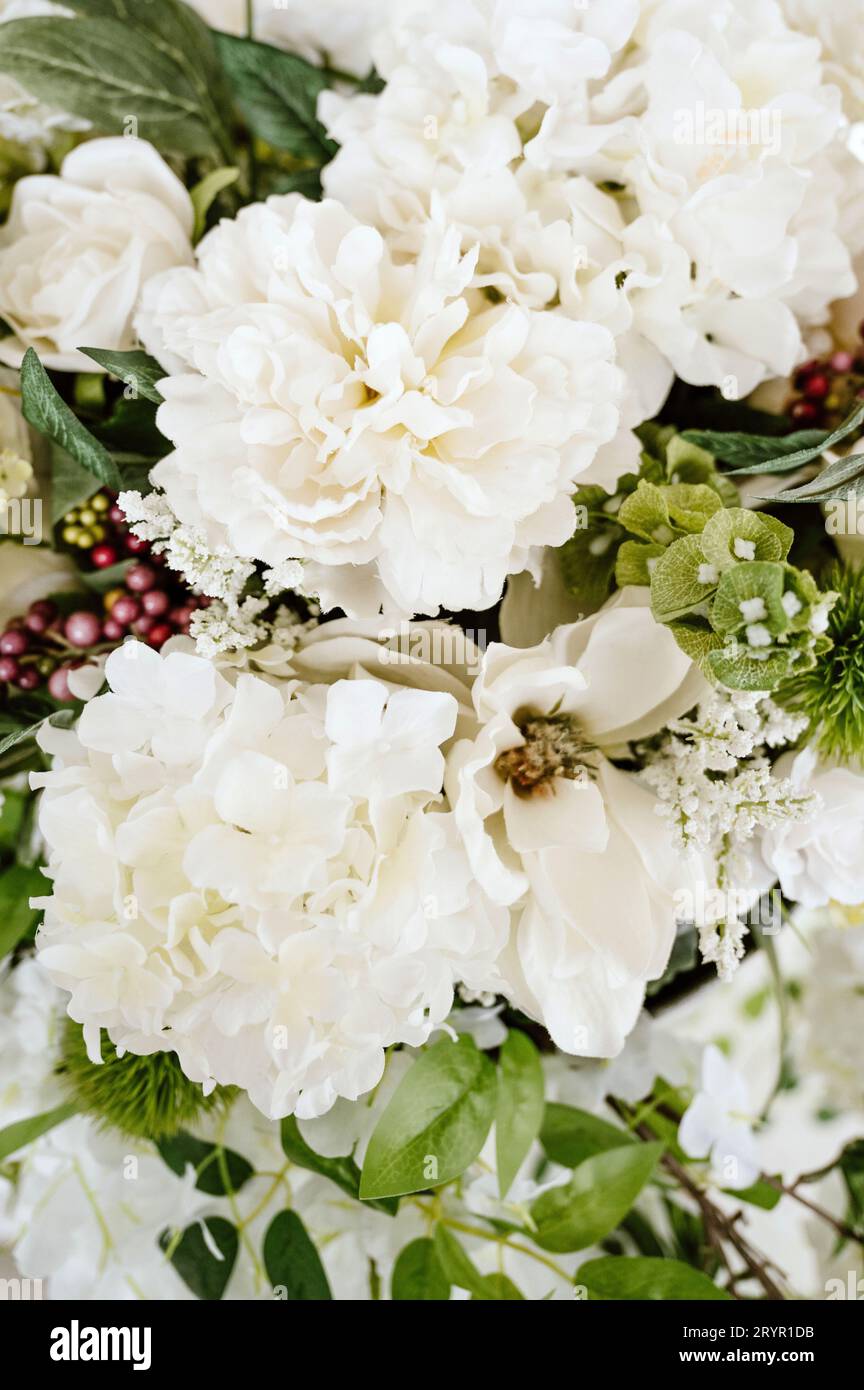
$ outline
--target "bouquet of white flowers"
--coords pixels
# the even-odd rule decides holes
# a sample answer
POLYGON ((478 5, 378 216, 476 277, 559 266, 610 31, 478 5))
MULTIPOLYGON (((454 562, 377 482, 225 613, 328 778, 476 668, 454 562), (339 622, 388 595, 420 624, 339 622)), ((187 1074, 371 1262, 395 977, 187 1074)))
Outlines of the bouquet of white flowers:
POLYGON ((797 1300, 858 1278, 864 1246, 864 1061, 856 1054, 864 983, 864 522, 864 346, 851 324, 864 246, 864 64, 855 58, 855 1, 693 0, 223 0, 15 0, 0 6, 0 1226, 10 1281, 42 1280, 51 1299, 797 1300))

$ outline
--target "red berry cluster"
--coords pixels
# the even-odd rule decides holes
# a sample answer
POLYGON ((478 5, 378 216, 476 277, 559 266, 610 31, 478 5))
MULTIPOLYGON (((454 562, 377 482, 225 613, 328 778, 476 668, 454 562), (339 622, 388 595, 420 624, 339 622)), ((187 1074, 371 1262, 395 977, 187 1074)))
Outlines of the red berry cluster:
MULTIPOLYGON (((799 428, 815 428, 832 430, 842 423, 864 396, 864 351, 859 355, 839 349, 823 359, 813 359, 797 369, 793 379, 793 387, 797 394, 787 403, 786 412, 799 428)), ((864 339, 864 323, 858 332, 864 339)))
POLYGON ((74 699, 68 687, 68 673, 90 657, 110 649, 132 634, 158 650, 170 637, 188 632, 193 611, 209 605, 209 598, 192 595, 165 565, 162 555, 154 555, 148 542, 139 540, 127 528, 124 515, 112 495, 100 492, 74 514, 74 521, 65 516, 61 535, 67 544, 88 551, 94 570, 105 569, 125 558, 135 558, 122 582, 92 602, 102 608, 82 607, 64 616, 50 599, 34 602, 23 616, 14 620, 0 636, 0 684, 30 693, 47 683, 48 693, 60 703, 74 699), (90 524, 89 513, 101 519, 94 525, 102 535, 95 544, 85 545, 67 535, 71 527, 90 524))

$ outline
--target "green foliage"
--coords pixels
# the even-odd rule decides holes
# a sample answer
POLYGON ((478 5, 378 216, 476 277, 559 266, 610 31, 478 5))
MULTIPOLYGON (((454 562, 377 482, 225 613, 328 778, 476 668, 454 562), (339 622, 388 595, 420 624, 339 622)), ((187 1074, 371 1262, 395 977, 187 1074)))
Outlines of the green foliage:
POLYGON ((606 1257, 589 1261, 580 1267, 575 1276, 575 1282, 586 1287, 590 1301, 622 1300, 659 1300, 663 1301, 692 1300, 727 1301, 731 1296, 712 1282, 706 1275, 686 1264, 673 1259, 642 1257, 606 1257))
POLYGON ((827 580, 837 597, 828 617, 826 636, 831 645, 822 649, 812 667, 781 686, 776 697, 779 703, 807 717, 809 721, 808 741, 814 743, 824 758, 860 764, 864 761, 864 590, 864 571, 837 565, 827 580))
POLYGON ((239 1154, 220 1145, 198 1139, 183 1130, 176 1134, 158 1141, 157 1147, 162 1158, 169 1167, 181 1177, 190 1165, 196 1172, 196 1188, 210 1195, 219 1196, 232 1195, 239 1191, 255 1173, 250 1163, 239 1154))
POLYGON ((197 242, 205 232, 209 210, 221 192, 236 182, 240 175, 240 171, 237 167, 225 166, 212 171, 199 181, 190 191, 195 217, 193 231, 193 241, 197 242))
POLYGON ((136 123, 135 134, 152 142, 160 151, 188 157, 205 156, 222 163, 231 163, 230 99, 210 31, 190 6, 175 0, 71 0, 68 7, 78 12, 77 17, 49 16, 12 21, 0 37, 0 70, 18 79, 27 91, 58 108, 91 121, 99 131, 117 136, 128 132, 131 113, 136 123))
POLYGON ((391 1296, 394 1301, 445 1301, 449 1299, 451 1285, 441 1266, 433 1239, 420 1238, 413 1241, 401 1251, 394 1265, 391 1284, 391 1296))
POLYGON ((27 1119, 18 1121, 0 1130, 0 1162, 13 1155, 53 1128, 62 1123, 76 1113, 76 1106, 70 1103, 59 1106, 52 1110, 27 1119))
POLYGON ((278 1214, 270 1224, 264 1238, 263 1247, 263 1258, 268 1277, 274 1289, 284 1290, 286 1301, 328 1301, 332 1299, 329 1283, 319 1255, 300 1218, 295 1211, 287 1210, 278 1214))
POLYGON ((636 1142, 629 1132, 581 1109, 555 1102, 546 1104, 540 1136, 540 1141, 548 1158, 565 1167, 576 1168, 589 1157, 636 1142))
POLYGON ((63 1034, 58 1072, 68 1087, 79 1110, 92 1115, 105 1126, 111 1126, 128 1135, 157 1141, 178 1133, 199 1117, 224 1105, 235 1094, 231 1088, 218 1087, 206 1097, 202 1087, 185 1076, 174 1052, 160 1052, 144 1056, 128 1053, 119 1058, 114 1045, 105 1034, 101 1040, 102 1064, 92 1063, 87 1054, 82 1027, 68 1019, 63 1034))
POLYGON ((531 1216, 536 1228, 535 1241, 545 1250, 562 1253, 581 1250, 598 1242, 621 1222, 652 1175, 663 1150, 662 1143, 640 1143, 620 1146, 585 1159, 576 1167, 569 1182, 544 1192, 532 1203, 531 1216))
POLYGON ((497 1171, 500 1197, 505 1197, 522 1163, 539 1132, 544 1112, 544 1082, 542 1066, 537 1050, 526 1034, 510 1030, 499 1055, 497 1108, 495 1114, 497 1171))
POLYGON ((189 1226, 179 1238, 166 1231, 160 1238, 159 1245, 168 1255, 177 1272, 197 1298, 204 1301, 217 1301, 221 1299, 227 1287, 236 1259, 239 1246, 239 1236, 236 1227, 224 1218, 215 1216, 189 1226), (202 1224, 207 1230, 207 1240, 202 1229, 202 1224))
POLYGON ((118 491, 122 485, 119 472, 107 449, 89 432, 59 395, 34 350, 29 347, 23 359, 20 376, 23 415, 31 425, 66 451, 77 464, 104 485, 118 491))
POLYGON ((736 489, 717 472, 712 455, 684 439, 673 428, 647 424, 637 432, 644 447, 638 474, 628 474, 619 479, 614 496, 597 486, 581 487, 573 496, 581 526, 557 553, 565 585, 579 600, 586 612, 596 611, 608 597, 613 585, 648 584, 654 562, 676 538, 698 530, 715 510, 737 503, 736 489))
POLYGON ((668 625, 682 649, 697 662, 708 679, 729 688, 771 692, 791 676, 814 667, 831 643, 822 633, 834 594, 821 592, 809 572, 798 569, 785 561, 794 536, 791 530, 769 514, 729 507, 711 515, 700 532, 677 539, 656 562, 651 578, 651 604, 655 619, 668 625))
POLYGON ((29 907, 30 898, 50 895, 52 885, 38 868, 16 863, 0 872, 0 960, 24 940, 32 937, 39 918, 39 910, 29 907))
MULTIPOLYGON (((137 395, 157 405, 161 403, 163 398, 157 387, 157 382, 167 374, 157 361, 142 350, 120 351, 81 346, 78 350, 92 359, 137 395)), ((223 169, 216 172, 210 179, 236 171, 223 169)))
POLYGON ((254 135, 298 160, 317 168, 330 161, 338 148, 328 137, 316 114, 318 95, 332 83, 328 73, 295 55, 252 40, 217 32, 215 38, 220 58, 233 90, 236 101, 254 135))
POLYGON ((493 1121, 497 1096, 497 1082, 494 1066, 465 1034, 455 1043, 446 1038, 421 1054, 400 1083, 379 1120, 368 1145, 361 1177, 360 1194, 362 1198, 395 1196, 437 1187, 460 1175, 479 1154, 493 1121))
MULTIPOLYGON (((289 1116, 281 1121, 281 1144, 287 1158, 296 1165, 325 1177, 334 1183, 353 1199, 360 1199, 360 1171, 354 1159, 347 1156, 330 1158, 319 1155, 303 1140, 295 1116, 289 1116)), ((383 1198, 369 1204, 392 1215, 398 1209, 398 1199, 383 1198)))

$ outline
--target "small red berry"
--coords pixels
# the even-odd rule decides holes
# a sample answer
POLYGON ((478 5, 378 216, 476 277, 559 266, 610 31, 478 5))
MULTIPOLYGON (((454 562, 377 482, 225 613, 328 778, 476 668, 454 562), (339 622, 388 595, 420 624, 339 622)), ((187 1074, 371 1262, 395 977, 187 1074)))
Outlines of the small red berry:
POLYGON ((141 610, 139 602, 130 595, 125 595, 115 601, 110 612, 110 617, 118 623, 125 627, 135 621, 140 615, 141 610))
POLYGON ((97 643, 101 635, 101 624, 98 617, 92 612, 85 610, 80 610, 69 615, 64 625, 64 634, 67 640, 74 646, 84 649, 97 643))
POLYGON ((14 684, 20 689, 26 691, 32 691, 38 688, 42 684, 42 679, 38 671, 32 666, 21 668, 14 680, 14 684))
POLYGON ((105 640, 114 642, 120 641, 124 634, 126 628, 122 624, 113 618, 107 618, 102 625, 102 635, 105 640))
POLYGON ((107 568, 113 565, 117 562, 117 552, 114 547, 106 543, 101 543, 93 547, 90 553, 90 557, 92 562, 95 567, 100 569, 107 568))
POLYGON ((829 394, 831 387, 831 382, 829 377, 823 373, 818 373, 809 378, 804 387, 804 392, 807 398, 811 400, 820 400, 829 394))
POLYGON ((170 606, 170 600, 165 590, 153 589, 143 594, 141 602, 144 612, 151 616, 160 616, 167 612, 170 606))
POLYGON ((74 699, 68 685, 68 677, 71 667, 65 666, 56 669, 48 679, 48 691, 54 699, 64 703, 74 699))
POLYGON ((157 578, 156 573, 150 565, 142 564, 136 564, 130 568, 126 575, 125 581, 128 589, 136 593, 144 593, 153 588, 157 578))
POLYGON ((14 681, 19 671, 19 665, 13 656, 2 656, 0 659, 0 682, 10 682, 14 681))
POLYGON ((108 510, 108 518, 115 526, 124 525, 126 520, 125 514, 120 507, 115 504, 108 510))
POLYGON ((20 656, 28 650, 29 640, 27 636, 22 630, 13 628, 6 631, 0 637, 0 655, 9 656, 20 656))
POLYGON ((152 629, 156 624, 156 619, 145 615, 139 618, 133 625, 133 629, 135 633, 141 636, 148 636, 152 629))
POLYGON ((124 536, 124 545, 126 550, 131 554, 142 554, 147 552, 149 548, 149 543, 130 533, 124 536))
POLYGON ((45 617, 47 621, 52 621, 57 615, 58 611, 56 606, 51 600, 40 600, 31 604, 28 610, 28 614, 39 614, 45 617))
POLYGON ((36 635, 40 635, 46 631, 50 624, 50 619, 40 612, 29 611, 25 616, 24 623, 28 631, 36 635))
POLYGON ((834 372, 841 374, 846 374, 852 370, 855 362, 853 354, 849 352, 840 350, 834 353, 831 357, 829 363, 834 372))
POLYGON ((156 623, 150 630, 148 637, 149 644, 156 648, 160 647, 173 635, 171 627, 166 623, 156 623))
POLYGON ((792 405, 789 412, 791 418, 797 423, 811 424, 819 420, 820 415, 820 411, 816 404, 808 400, 798 400, 792 405))

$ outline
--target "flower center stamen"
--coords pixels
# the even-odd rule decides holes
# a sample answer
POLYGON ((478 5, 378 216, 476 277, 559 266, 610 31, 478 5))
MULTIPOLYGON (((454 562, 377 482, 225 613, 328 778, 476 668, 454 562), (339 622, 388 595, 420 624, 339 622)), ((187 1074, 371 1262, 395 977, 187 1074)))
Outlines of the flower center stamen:
POLYGON ((548 794, 554 790, 553 781, 560 777, 580 782, 596 771, 590 759, 595 747, 585 739, 574 716, 566 714, 543 715, 529 713, 521 717, 517 714, 515 721, 525 742, 500 754, 494 763, 495 770, 503 780, 510 783, 517 795, 548 794))

